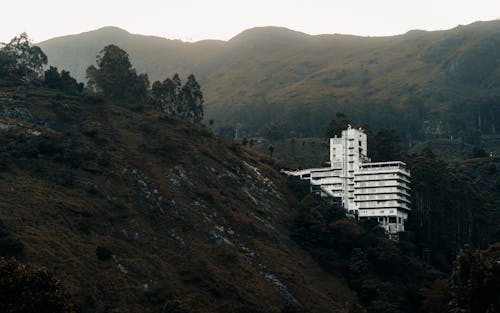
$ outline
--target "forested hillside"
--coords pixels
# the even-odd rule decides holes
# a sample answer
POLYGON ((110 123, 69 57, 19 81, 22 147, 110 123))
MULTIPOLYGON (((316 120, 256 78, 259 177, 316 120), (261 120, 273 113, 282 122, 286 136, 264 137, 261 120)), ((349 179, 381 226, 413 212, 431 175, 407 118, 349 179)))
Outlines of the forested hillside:
MULTIPOLYGON (((0 49, 0 95, 0 311, 12 313, 25 312, 80 312, 289 312, 304 311, 317 312, 340 311, 346 302, 357 303, 357 297, 339 276, 327 273, 289 237, 290 227, 296 211, 296 199, 270 160, 216 137, 185 109, 190 96, 197 95, 192 79, 175 89, 173 102, 165 102, 160 91, 151 103, 140 93, 117 95, 113 87, 141 86, 145 79, 133 71, 126 52, 115 46, 106 46, 92 71, 98 92, 82 92, 76 83, 72 89, 57 69, 42 70, 46 59, 42 50, 30 46, 28 38, 24 34, 0 49), (175 110, 164 112, 171 104, 175 110)), ((161 86, 157 86, 164 96, 173 96, 161 86)))
POLYGON ((382 37, 360 37, 344 35, 326 35, 312 36, 287 29, 272 27, 250 29, 227 41, 204 41, 191 43, 130 34, 117 28, 106 28, 78 35, 56 38, 39 44, 48 54, 49 62, 69 70, 80 79, 84 79, 85 69, 105 44, 115 43, 130 53, 131 59, 139 71, 146 72, 154 79, 161 79, 176 72, 182 75, 194 73, 203 86, 207 110, 207 119, 213 119, 215 129, 227 126, 239 129, 239 135, 261 135, 264 128, 273 122, 279 125, 285 137, 322 136, 326 125, 338 111, 347 113, 355 123, 370 124, 374 130, 389 125, 397 130, 405 147, 410 147, 421 142, 437 138, 451 139, 466 149, 478 145, 493 149, 498 146, 496 138, 499 119, 499 96, 500 74, 497 53, 500 46, 500 21, 476 23, 444 31, 412 31, 400 36, 382 37))
MULTIPOLYGON (((85 89, 65 70, 45 66, 48 60, 42 49, 31 45, 25 33, 0 47, 0 311, 12 313, 161 312, 270 312, 283 313, 312 312, 407 313, 432 312, 497 312, 500 268, 498 244, 488 245, 498 240, 498 160, 493 156, 466 161, 452 166, 440 160, 427 148, 417 155, 408 156, 400 150, 397 132, 390 130, 369 131, 373 160, 406 158, 413 172, 414 210, 406 232, 401 234, 399 242, 389 240, 375 221, 360 222, 346 217, 344 209, 327 200, 314 197, 307 186, 284 178, 277 170, 287 166, 269 156, 256 153, 239 143, 218 138, 203 122, 204 102, 202 88, 191 74, 182 85, 179 74, 150 84, 148 75, 135 68, 126 51, 114 44, 105 45, 86 69, 90 81, 85 89)), ((337 119, 329 123, 327 135, 344 128, 349 121, 345 115, 337 114, 337 119)), ((270 42, 280 45, 281 31, 270 42)))

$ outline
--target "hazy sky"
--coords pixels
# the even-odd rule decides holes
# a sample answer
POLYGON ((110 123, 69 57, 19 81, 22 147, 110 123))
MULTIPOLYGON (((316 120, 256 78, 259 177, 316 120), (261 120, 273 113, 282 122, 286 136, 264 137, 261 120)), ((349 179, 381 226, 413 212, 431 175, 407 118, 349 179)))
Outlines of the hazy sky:
POLYGON ((491 20, 500 18, 500 0, 314 0, 304 1, 286 0, 195 0, 143 0, 139 1, 121 0, 24 0, 10 1, 5 0, 1 2, 0 33, 0 41, 7 41, 14 36, 24 31, 36 42, 58 36, 83 32, 105 26, 118 26, 131 32, 192 41, 203 39, 229 39, 243 30, 257 26, 282 26, 312 34, 329 33, 338 33, 375 36, 382 35, 400 34, 412 29, 422 29, 429 30, 446 29, 480 20, 491 20))

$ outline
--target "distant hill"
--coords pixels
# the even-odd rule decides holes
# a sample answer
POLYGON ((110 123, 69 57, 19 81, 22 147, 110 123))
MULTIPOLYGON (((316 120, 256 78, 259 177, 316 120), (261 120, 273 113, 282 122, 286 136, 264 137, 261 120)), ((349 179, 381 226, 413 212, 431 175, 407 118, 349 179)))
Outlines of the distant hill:
POLYGON ((162 79, 178 71, 183 77, 185 73, 198 72, 219 54, 224 42, 212 40, 201 41, 196 43, 186 43, 179 40, 170 40, 160 37, 131 34, 124 30, 116 27, 105 27, 100 29, 76 35, 72 35, 51 39, 41 43, 39 45, 49 57, 49 63, 69 70, 78 80, 85 81, 85 69, 91 64, 95 63, 96 56, 100 50, 109 44, 116 44, 128 52, 135 67, 146 73, 153 79, 162 79), (193 60, 198 60, 193 65, 193 60))
POLYGON ((228 126, 240 128, 240 134, 251 135, 260 133, 264 125, 274 121, 281 124, 286 136, 322 136, 324 127, 337 111, 345 112, 355 124, 366 123, 375 128, 390 127, 398 130, 406 146, 437 137, 451 137, 472 143, 477 133, 495 135, 500 126, 500 60, 497 55, 500 50, 500 21, 474 23, 444 31, 411 31, 403 35, 384 37, 362 37, 338 34, 313 36, 279 27, 262 27, 246 30, 228 41, 203 41, 190 43, 149 36, 134 35, 118 28, 108 27, 82 34, 52 39, 39 44, 49 56, 49 62, 69 70, 82 80, 86 66, 94 62, 96 53, 106 44, 115 43, 130 53, 132 62, 138 70, 147 72, 151 79, 162 79, 177 72, 183 75, 194 72, 203 87, 207 105, 207 118, 215 120, 215 127, 228 126))

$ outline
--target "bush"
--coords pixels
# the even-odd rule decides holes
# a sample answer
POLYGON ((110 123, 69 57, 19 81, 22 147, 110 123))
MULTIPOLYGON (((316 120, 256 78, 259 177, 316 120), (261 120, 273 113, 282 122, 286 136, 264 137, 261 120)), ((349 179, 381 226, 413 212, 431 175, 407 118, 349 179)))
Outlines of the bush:
POLYGON ((5 256, 13 256, 22 254, 24 247, 23 243, 21 242, 16 238, 10 237, 11 236, 6 236, 4 237, 0 237, 0 255, 5 256))
POLYGON ((112 252, 107 248, 102 246, 98 246, 96 249, 96 256, 97 256, 99 260, 104 261, 110 260, 112 257, 112 252))
POLYGON ((22 264, 15 260, 8 260, 0 259, 0 312, 7 313, 74 313, 72 302, 70 297, 63 288, 61 282, 52 274, 44 268, 29 264, 22 264))
POLYGON ((0 256, 15 256, 23 253, 24 245, 16 238, 11 235, 6 229, 2 222, 0 220, 0 256))

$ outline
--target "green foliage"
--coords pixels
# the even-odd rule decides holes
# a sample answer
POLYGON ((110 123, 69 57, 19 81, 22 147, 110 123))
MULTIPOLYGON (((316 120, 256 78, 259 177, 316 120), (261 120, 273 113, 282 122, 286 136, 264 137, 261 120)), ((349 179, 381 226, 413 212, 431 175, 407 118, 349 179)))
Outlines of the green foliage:
POLYGON ((402 153, 400 143, 400 139, 396 131, 392 129, 384 129, 386 128, 380 130, 374 135, 368 137, 368 146, 369 156, 373 162, 393 161, 402 159, 402 153))
POLYGON ((15 56, 13 54, 9 53, 3 49, 0 49, 0 77, 2 78, 6 78, 12 75, 16 66, 17 61, 15 56))
POLYGON ((152 86, 150 102, 164 112, 170 114, 178 116, 194 124, 201 124, 204 114, 203 105, 204 101, 200 86, 196 80, 193 74, 189 75, 187 81, 183 87, 178 74, 175 74, 172 79, 167 78, 162 82, 158 81, 154 82, 152 86))
POLYGON ((0 77, 15 78, 21 78, 27 81, 31 81, 37 79, 42 73, 43 67, 47 62, 47 57, 43 51, 37 46, 32 46, 26 33, 23 33, 19 36, 14 38, 0 49, 0 77))
MULTIPOLYGON (((304 248, 328 271, 338 273, 343 273, 352 289, 357 290, 360 303, 366 308, 368 313, 391 312, 418 312, 420 297, 420 289, 428 283, 433 277, 427 273, 412 251, 403 250, 400 246, 405 246, 404 242, 397 244, 387 239, 382 229, 376 221, 368 220, 361 222, 345 218, 345 209, 309 194, 300 201, 300 211, 294 222, 292 233, 294 240, 304 248)), ((292 188, 295 190, 301 187, 293 183, 292 188)))
POLYGON ((448 311, 448 305, 450 301, 449 281, 446 279, 437 279, 430 288, 425 288, 422 290, 423 298, 421 302, 421 311, 429 313, 442 313, 448 311))
POLYGON ((183 110, 182 114, 176 113, 180 116, 192 123, 196 124, 200 124, 203 119, 203 95, 201 91, 201 87, 196 80, 194 75, 192 74, 188 76, 186 83, 181 90, 183 106, 184 110, 183 110))
POLYGON ((265 124, 277 121, 285 125, 287 138, 292 130, 300 137, 324 137, 325 127, 338 111, 346 113, 354 125, 368 123, 376 130, 386 127, 396 130, 402 139, 401 145, 405 148, 436 138, 446 139, 473 145, 480 135, 489 134, 497 136, 500 123, 500 104, 498 100, 500 76, 499 64, 497 60, 499 21, 477 23, 439 32, 410 32, 401 36, 371 38, 337 35, 310 36, 297 32, 270 27, 253 29, 244 32, 229 42, 217 41, 203 41, 195 43, 185 43, 129 34, 122 30, 102 30, 45 42, 42 46, 59 68, 72 68, 72 74, 80 79, 84 78, 85 69, 94 56, 88 53, 101 48, 102 37, 110 41, 117 37, 154 80, 161 79, 174 72, 184 74, 194 72, 205 82, 203 88, 208 107, 207 116, 218 121, 217 127, 234 127, 240 122, 247 136, 258 136, 265 124))
POLYGON ((17 256, 23 253, 24 248, 24 244, 7 230, 2 222, 0 220, 0 256, 17 256))
POLYGON ((30 264, 22 264, 14 260, 10 260, 0 259, 0 311, 6 313, 74 313, 71 299, 60 282, 54 275, 43 268, 30 264))
POLYGON ((472 249, 467 245, 460 251, 456 258, 452 274, 447 280, 437 280, 433 287, 424 291, 425 298, 422 303, 423 312, 436 313, 448 312, 453 313, 491 313, 500 311, 500 245, 497 243, 482 251, 472 249))
POLYGON ((112 259, 113 254, 112 253, 107 247, 99 246, 96 249, 96 255, 100 261, 107 261, 112 259))
POLYGON ((500 312, 500 247, 497 243, 496 247, 492 245, 490 253, 471 250, 468 246, 461 250, 456 259, 455 266, 450 281, 451 300, 449 306, 450 312, 475 312, 479 313, 500 312))
POLYGON ((90 65, 87 70, 88 84, 89 88, 99 91, 111 99, 121 101, 125 100, 130 101, 145 101, 147 97, 149 82, 147 74, 138 74, 130 62, 127 52, 115 45, 108 45, 102 49, 96 58, 97 67, 90 65))
POLYGON ((342 133, 343 130, 347 129, 347 128, 350 123, 350 122, 345 114, 343 113, 338 112, 337 114, 336 112, 336 118, 331 120, 327 127, 325 134, 327 138, 340 137, 342 133))
POLYGON ((261 132, 264 137, 271 141, 275 141, 280 139, 284 139, 285 133, 284 125, 276 121, 267 124, 262 128, 261 132))
POLYGON ((50 68, 44 72, 44 85, 50 88, 59 89, 67 93, 75 95, 79 94, 83 91, 83 87, 84 87, 83 83, 79 83, 72 77, 68 71, 63 70, 59 74, 57 67, 50 66, 50 68))
POLYGON ((429 150, 424 150, 423 152, 410 158, 411 162, 410 166, 412 174, 413 208, 409 218, 407 230, 415 232, 417 242, 422 246, 430 249, 431 262, 440 269, 449 270, 459 248, 466 243, 470 244, 475 247, 485 247, 490 243, 498 240, 496 232, 500 213, 495 209, 496 203, 492 195, 488 192, 489 187, 481 187, 466 173, 452 168, 445 162, 439 159, 429 150))

